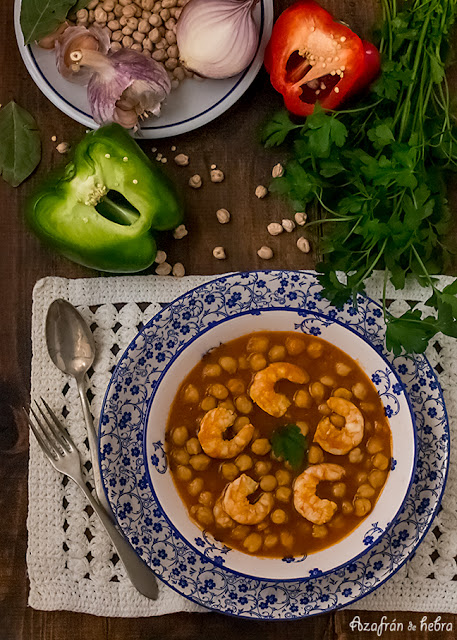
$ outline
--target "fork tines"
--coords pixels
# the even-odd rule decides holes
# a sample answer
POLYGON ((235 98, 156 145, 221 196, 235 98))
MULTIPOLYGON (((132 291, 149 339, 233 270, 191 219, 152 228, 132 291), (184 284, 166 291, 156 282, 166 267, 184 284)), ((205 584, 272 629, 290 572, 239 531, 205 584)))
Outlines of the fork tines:
POLYGON ((75 446, 69 435, 45 400, 41 396, 41 400, 49 416, 45 413, 39 404, 35 401, 36 408, 38 409, 41 419, 30 405, 30 412, 35 420, 33 421, 26 409, 23 409, 29 424, 39 444, 47 455, 55 459, 59 458, 59 453, 56 447, 58 447, 65 452, 70 452, 75 446))

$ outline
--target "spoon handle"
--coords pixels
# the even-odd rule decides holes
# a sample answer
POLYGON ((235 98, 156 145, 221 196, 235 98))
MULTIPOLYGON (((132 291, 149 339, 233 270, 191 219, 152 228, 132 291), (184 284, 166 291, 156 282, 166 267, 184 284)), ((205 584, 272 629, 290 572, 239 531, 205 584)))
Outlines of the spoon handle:
POLYGON ((98 457, 98 437, 96 433, 85 390, 84 375, 76 379, 77 385, 82 407, 88 435, 89 449, 91 457, 93 478, 94 478, 95 492, 99 501, 107 512, 110 513, 110 508, 107 501, 103 486, 98 457))

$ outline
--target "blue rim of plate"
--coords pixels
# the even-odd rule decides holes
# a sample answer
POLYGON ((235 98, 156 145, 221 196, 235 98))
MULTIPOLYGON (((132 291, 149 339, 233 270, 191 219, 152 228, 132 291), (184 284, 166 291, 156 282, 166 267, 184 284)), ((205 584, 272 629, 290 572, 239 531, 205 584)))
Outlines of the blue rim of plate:
POLYGON ((100 462, 105 490, 108 500, 121 528, 137 553, 168 586, 196 604, 230 615, 252 619, 293 619, 311 616, 337 609, 357 601, 380 586, 399 570, 416 549, 430 528, 440 504, 447 478, 449 462, 449 428, 447 412, 436 375, 425 356, 391 356, 384 350, 384 328, 380 305, 366 296, 358 296, 358 309, 347 303, 342 310, 334 309, 320 294, 320 286, 314 273, 302 271, 264 271, 233 274, 217 278, 186 293, 157 314, 142 330, 125 351, 114 371, 105 396, 100 421, 100 462), (119 412, 118 398, 124 381, 132 385, 132 358, 138 342, 149 340, 160 321, 185 299, 196 301, 205 290, 220 293, 226 282, 238 278, 232 285, 245 288, 265 286, 265 280, 281 282, 281 287, 291 286, 288 296, 302 297, 301 305, 314 309, 319 303, 323 313, 333 320, 338 316, 345 318, 359 335, 374 338, 373 346, 379 353, 383 353, 404 384, 415 412, 419 447, 416 473, 402 513, 377 544, 357 560, 325 576, 315 572, 311 580, 303 580, 270 582, 263 579, 250 579, 232 573, 200 556, 175 536, 149 492, 139 445, 143 443, 142 421, 135 425, 130 415, 130 441, 121 432, 126 426, 119 412), (121 446, 116 456, 123 459, 119 468, 113 466, 112 444, 121 446), (136 460, 136 477, 131 464, 136 460), (110 431, 111 421, 116 423, 114 431, 110 431), (125 490, 127 483, 133 481, 133 485, 125 490))
MULTIPOLYGON (((410 477, 404 499, 394 516, 381 535, 390 530, 397 522, 410 492, 416 470, 418 454, 418 442, 415 415, 404 384, 385 356, 376 350, 377 355, 382 359, 386 366, 390 370, 401 387, 408 405, 413 427, 414 445, 414 458, 410 477)), ((149 422, 150 411, 156 395, 162 381, 175 361, 190 344, 210 330, 229 319, 223 318, 218 322, 212 324, 194 336, 173 355, 158 378, 154 389, 148 402, 144 422, 146 426, 149 422)), ((143 440, 144 463, 150 489, 163 516, 178 537, 198 554, 200 550, 178 530, 167 514, 157 496, 147 462, 147 429, 144 429, 143 440)), ((331 321, 351 332, 372 348, 372 344, 364 337, 357 333, 354 329, 336 319, 331 321)), ((262 307, 261 312, 282 311, 290 311, 297 314, 297 309, 286 307, 262 307)), ((379 542, 379 535, 372 543, 366 546, 362 552, 350 560, 355 562, 379 542)), ((246 573, 242 573, 224 565, 224 570, 256 581, 256 576, 246 573)), ((345 562, 319 574, 324 576, 339 570, 349 562, 345 562)), ((306 315, 322 319, 329 318, 322 313, 307 310, 306 315)), ((240 317, 244 315, 250 315, 250 310, 240 313, 230 315, 230 319, 240 317)), ((278 582, 275 578, 261 577, 264 582, 278 582)), ((295 582, 297 578, 281 578, 281 582, 295 582)), ((304 581, 312 580, 312 576, 305 576, 299 580, 304 581)), ((218 566, 212 557, 208 555, 209 561, 218 566)), ((178 298, 174 302, 183 298, 186 294, 178 298)), ((304 317, 305 312, 298 312, 304 317)))
MULTIPOLYGON (((265 20, 265 0, 261 0, 260 5, 260 26, 258 43, 254 57, 249 65, 235 83, 226 94, 215 103, 206 109, 190 117, 183 120, 165 125, 149 126, 142 125, 140 131, 158 131, 165 130, 192 122, 215 109, 230 97, 243 81, 252 68, 257 62, 257 56, 264 36, 265 20)), ((31 44, 23 45, 27 51, 33 63, 36 72, 54 95, 69 107, 79 113, 86 118, 93 121, 93 115, 77 107, 66 99, 49 81, 43 72, 35 56, 31 44)), ((23 36, 17 33, 18 46, 21 48, 19 38, 23 36)), ((252 81, 256 78, 254 76, 252 81)))

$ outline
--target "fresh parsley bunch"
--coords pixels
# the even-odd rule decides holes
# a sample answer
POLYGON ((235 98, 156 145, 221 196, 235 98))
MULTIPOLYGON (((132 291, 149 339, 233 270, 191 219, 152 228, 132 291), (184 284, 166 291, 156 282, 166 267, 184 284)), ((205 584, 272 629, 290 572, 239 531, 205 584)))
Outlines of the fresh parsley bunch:
POLYGON ((436 312, 424 318, 419 310, 409 311, 397 319, 386 311, 384 285, 384 311, 387 325, 386 346, 397 355, 403 351, 422 353, 437 331, 457 338, 457 281, 440 292, 432 275, 441 272, 448 265, 450 250, 445 244, 450 217, 446 196, 447 173, 457 169, 457 135, 445 73, 445 62, 448 56, 450 30, 456 18, 457 0, 382 0, 383 10, 380 49, 383 59, 381 76, 357 108, 336 112, 325 112, 317 104, 313 114, 300 124, 293 123, 286 112, 279 113, 265 126, 264 137, 265 146, 281 145, 288 136, 293 140, 292 153, 283 176, 274 180, 271 190, 289 197, 298 212, 311 203, 319 205, 324 217, 310 224, 323 225, 322 251, 325 262, 317 266, 324 294, 334 305, 340 306, 364 290, 364 282, 376 268, 385 267, 385 286, 389 277, 396 289, 404 288, 406 276, 412 275, 424 286, 431 286, 432 294, 427 303, 436 312), (343 283, 337 275, 338 270, 347 274, 343 283))

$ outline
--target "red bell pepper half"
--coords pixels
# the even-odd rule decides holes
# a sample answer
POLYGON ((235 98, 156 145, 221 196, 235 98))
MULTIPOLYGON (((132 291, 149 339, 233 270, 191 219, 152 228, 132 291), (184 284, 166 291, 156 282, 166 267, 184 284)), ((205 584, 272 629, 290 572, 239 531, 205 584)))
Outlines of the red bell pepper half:
POLYGON ((274 26, 271 38, 266 50, 264 62, 274 88, 283 95, 286 108, 293 114, 304 116, 311 114, 317 101, 326 109, 334 109, 350 95, 368 85, 379 72, 379 54, 376 48, 370 43, 363 41, 346 26, 335 21, 329 13, 313 0, 299 0, 281 14, 274 26))

